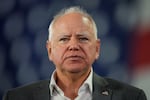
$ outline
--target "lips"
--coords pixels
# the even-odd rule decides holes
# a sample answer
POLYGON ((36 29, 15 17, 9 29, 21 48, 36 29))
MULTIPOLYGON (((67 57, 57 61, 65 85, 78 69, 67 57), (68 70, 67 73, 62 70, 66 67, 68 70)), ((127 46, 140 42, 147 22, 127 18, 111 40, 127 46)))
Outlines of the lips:
POLYGON ((72 56, 68 56, 64 59, 75 60, 79 60, 83 59, 83 57, 78 55, 70 55, 72 56))

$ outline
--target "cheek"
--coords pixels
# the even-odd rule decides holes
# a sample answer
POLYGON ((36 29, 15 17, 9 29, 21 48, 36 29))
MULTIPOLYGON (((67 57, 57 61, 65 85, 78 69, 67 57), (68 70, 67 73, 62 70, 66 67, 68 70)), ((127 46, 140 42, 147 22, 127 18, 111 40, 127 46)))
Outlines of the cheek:
POLYGON ((51 54, 52 60, 58 59, 60 56, 60 51, 56 50, 58 49, 53 49, 52 53, 51 54))
POLYGON ((64 51, 62 48, 54 47, 51 52, 51 59, 54 63, 57 62, 57 63, 61 61, 63 55, 63 51, 64 51))
POLYGON ((87 47, 87 52, 88 50, 87 55, 89 56, 90 60, 95 60, 97 55, 97 53, 96 46, 94 45, 90 45, 88 49, 87 47))

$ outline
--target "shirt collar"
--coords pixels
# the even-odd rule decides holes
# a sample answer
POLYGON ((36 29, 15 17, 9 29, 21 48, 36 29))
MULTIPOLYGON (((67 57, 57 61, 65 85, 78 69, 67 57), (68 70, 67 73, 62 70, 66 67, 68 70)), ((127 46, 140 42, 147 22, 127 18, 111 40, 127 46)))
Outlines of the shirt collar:
POLYGON ((87 85, 88 86, 91 93, 92 93, 93 89, 93 80, 92 82, 93 76, 93 69, 91 67, 91 71, 89 75, 82 85, 81 87, 87 85))
POLYGON ((51 96, 53 96, 54 91, 57 90, 61 91, 56 83, 55 79, 56 81, 56 69, 52 74, 49 86, 50 90, 51 96))
MULTIPOLYGON (((57 86, 55 79, 56 81, 56 69, 52 74, 49 86, 51 95, 52 97, 55 89, 56 90, 60 93, 63 94, 63 92, 58 86, 58 84, 57 86)), ((93 81, 92 83, 93 75, 93 70, 91 67, 91 71, 89 75, 82 85, 79 89, 80 92, 81 88, 82 87, 83 87, 87 85, 89 89, 89 90, 92 94, 93 88, 93 81)))

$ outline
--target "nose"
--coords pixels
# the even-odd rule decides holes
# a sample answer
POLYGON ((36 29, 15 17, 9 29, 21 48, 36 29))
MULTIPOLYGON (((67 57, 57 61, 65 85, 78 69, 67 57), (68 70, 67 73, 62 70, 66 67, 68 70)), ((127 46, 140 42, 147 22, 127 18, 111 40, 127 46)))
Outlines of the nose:
POLYGON ((69 43, 69 50, 72 51, 77 51, 81 48, 80 47, 77 39, 73 38, 72 38, 69 43))

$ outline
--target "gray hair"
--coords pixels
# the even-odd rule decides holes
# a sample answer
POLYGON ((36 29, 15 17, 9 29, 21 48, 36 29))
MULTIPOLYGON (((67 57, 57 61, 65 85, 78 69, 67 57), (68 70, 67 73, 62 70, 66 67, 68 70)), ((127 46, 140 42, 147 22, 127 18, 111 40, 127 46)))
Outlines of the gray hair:
POLYGON ((94 31, 95 37, 97 40, 97 27, 95 23, 95 22, 91 16, 91 15, 88 14, 85 10, 80 7, 76 6, 72 7, 63 9, 57 14, 55 15, 52 21, 49 26, 48 31, 49 31, 49 35, 48 39, 51 40, 53 32, 53 26, 56 20, 60 17, 66 14, 72 13, 76 12, 74 13, 79 13, 83 15, 89 19, 92 23, 94 31))

